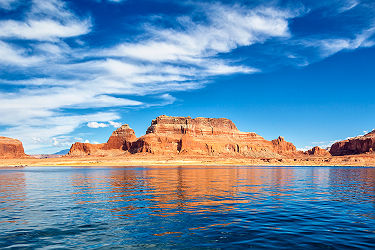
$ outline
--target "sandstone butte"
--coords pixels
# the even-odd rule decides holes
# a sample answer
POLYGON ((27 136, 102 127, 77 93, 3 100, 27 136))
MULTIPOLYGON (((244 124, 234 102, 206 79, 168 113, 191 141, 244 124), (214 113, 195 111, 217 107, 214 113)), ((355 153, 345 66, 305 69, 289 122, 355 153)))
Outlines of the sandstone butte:
POLYGON ((15 139, 4 137, 0 137, 0 159, 13 158, 22 158, 26 156, 24 152, 24 149, 21 141, 15 139))
POLYGON ((168 155, 180 155, 188 157, 196 155, 219 156, 240 156, 257 158, 262 157, 270 158, 293 157, 304 153, 297 150, 295 146, 281 137, 271 141, 267 141, 262 137, 252 132, 240 132, 231 120, 223 118, 210 118, 172 117, 163 115, 158 117, 152 121, 144 136, 137 138, 133 130, 126 124, 114 131, 107 142, 102 144, 77 143, 73 144, 68 155, 70 156, 103 155, 101 156, 120 154, 118 153, 137 154, 168 155))
POLYGON ((375 130, 373 130, 373 131, 363 136, 360 136, 337 142, 332 145, 330 149, 330 153, 334 156, 354 155, 359 154, 366 154, 373 153, 375 150, 375 130))
POLYGON ((306 154, 310 156, 327 157, 331 156, 330 152, 328 152, 328 151, 317 146, 315 147, 314 147, 306 152, 306 154))

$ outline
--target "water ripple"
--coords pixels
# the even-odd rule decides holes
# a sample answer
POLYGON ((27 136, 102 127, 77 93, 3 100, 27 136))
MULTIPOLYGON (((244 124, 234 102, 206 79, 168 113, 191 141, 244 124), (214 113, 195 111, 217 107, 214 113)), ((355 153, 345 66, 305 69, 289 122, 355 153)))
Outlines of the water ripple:
POLYGON ((136 167, 119 168, 112 167, 54 167, 46 168, 0 169, 0 248, 186 248, 212 249, 223 248, 289 249, 296 248, 321 249, 321 248, 338 249, 344 248, 365 249, 375 248, 375 168, 319 167, 136 167))

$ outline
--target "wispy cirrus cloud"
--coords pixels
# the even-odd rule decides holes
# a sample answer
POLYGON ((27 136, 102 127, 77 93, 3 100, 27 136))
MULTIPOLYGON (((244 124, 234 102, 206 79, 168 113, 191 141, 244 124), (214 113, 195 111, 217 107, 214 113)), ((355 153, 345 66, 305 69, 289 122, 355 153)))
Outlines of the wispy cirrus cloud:
POLYGON ((214 56, 220 53, 226 53, 240 46, 247 46, 274 37, 289 37, 288 18, 293 17, 294 13, 270 8, 244 9, 240 7, 230 7, 219 5, 212 6, 205 6, 207 13, 208 23, 204 24, 196 23, 188 17, 180 17, 179 22, 182 27, 180 31, 171 29, 160 29, 159 27, 147 26, 146 31, 151 37, 143 41, 136 43, 124 43, 103 52, 105 56, 124 57, 128 57, 144 61, 157 62, 181 62, 200 63, 206 57, 214 56))
POLYGON ((356 34, 354 38, 332 38, 322 39, 306 40, 303 42, 306 46, 311 47, 315 47, 319 49, 322 57, 327 57, 332 55, 343 50, 353 50, 357 49, 361 47, 370 47, 374 46, 375 42, 374 40, 370 39, 375 33, 375 25, 372 27, 359 32, 361 33, 356 34))
POLYGON ((89 30, 89 25, 87 21, 83 23, 79 22, 60 23, 53 20, 48 19, 46 20, 28 20, 24 22, 10 20, 0 21, 0 38, 16 38, 34 40, 53 40, 57 38, 62 38, 78 36, 84 34, 86 34, 89 30))
POLYGON ((85 34, 90 31, 91 23, 90 19, 85 19, 79 18, 68 9, 65 3, 59 0, 41 1, 43 0, 33 0, 29 11, 22 20, 10 20, 4 19, 0 21, 0 38, 24 39, 33 40, 55 40, 61 38, 73 37, 85 34))
POLYGON ((30 55, 26 50, 22 48, 18 48, 7 43, 0 41, 0 64, 10 65, 23 66, 27 66, 33 64, 40 63, 43 59, 43 58, 37 55, 30 55))

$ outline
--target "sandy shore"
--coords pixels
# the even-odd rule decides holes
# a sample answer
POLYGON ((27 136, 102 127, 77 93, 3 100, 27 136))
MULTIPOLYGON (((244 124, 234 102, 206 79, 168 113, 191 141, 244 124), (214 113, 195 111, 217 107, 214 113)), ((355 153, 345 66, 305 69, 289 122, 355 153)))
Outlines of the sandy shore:
POLYGON ((187 158, 163 156, 164 157, 134 157, 130 156, 106 157, 66 157, 39 159, 35 158, 11 159, 0 159, 0 167, 29 166, 174 166, 197 165, 206 165, 208 166, 217 165, 258 166, 375 166, 375 155, 355 155, 357 156, 333 157, 320 157, 298 158, 268 159, 241 158, 207 157, 193 157, 187 158))

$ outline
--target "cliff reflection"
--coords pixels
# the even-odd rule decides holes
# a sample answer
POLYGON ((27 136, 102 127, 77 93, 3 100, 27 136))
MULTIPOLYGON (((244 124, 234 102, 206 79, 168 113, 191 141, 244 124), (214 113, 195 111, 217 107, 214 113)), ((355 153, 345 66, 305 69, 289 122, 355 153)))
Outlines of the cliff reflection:
POLYGON ((6 214, 2 214, 1 211, 7 210, 9 211, 13 211, 25 205, 24 203, 26 199, 26 183, 25 174, 22 172, 15 172, 11 171, 7 172, 3 170, 0 174, 0 224, 5 223, 5 224, 9 223, 24 222, 19 218, 14 218, 6 214))
POLYGON ((4 172, 0 173, 0 209, 5 209, 9 206, 13 204, 13 205, 19 201, 24 201, 25 199, 26 192, 25 191, 26 183, 25 178, 25 174, 22 172, 15 172, 9 171, 11 172, 4 172))
POLYGON ((236 204, 253 202, 251 203, 261 202, 256 198, 260 195, 265 195, 277 197, 287 195, 288 187, 293 177, 293 169, 285 168, 240 168, 226 167, 216 168, 189 167, 169 168, 166 167, 162 168, 148 168, 142 171, 114 170, 107 179, 112 186, 111 193, 119 193, 112 197, 113 199, 121 197, 124 198, 134 197, 134 193, 145 195, 144 199, 147 200, 149 207, 155 215, 169 215, 181 212, 190 212, 225 211, 234 209, 236 204), (267 189, 271 185, 277 188, 280 192, 270 191, 267 189))

